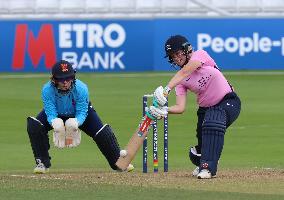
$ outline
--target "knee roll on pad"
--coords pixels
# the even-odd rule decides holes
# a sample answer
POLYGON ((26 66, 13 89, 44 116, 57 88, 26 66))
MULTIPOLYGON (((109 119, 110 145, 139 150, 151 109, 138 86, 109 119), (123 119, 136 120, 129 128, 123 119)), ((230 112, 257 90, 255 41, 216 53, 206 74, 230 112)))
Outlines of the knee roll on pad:
POLYGON ((204 121, 202 127, 202 142, 201 163, 201 168, 203 168, 203 164, 205 163, 208 168, 210 168, 212 174, 216 173, 218 161, 221 155, 224 143, 224 136, 226 129, 226 114, 224 110, 222 108, 218 107, 213 107, 208 110, 205 115, 204 121))
POLYGON ((202 153, 197 151, 199 150, 195 147, 190 147, 189 152, 189 157, 191 161, 194 165, 199 166, 200 164, 201 154, 202 153))
POLYGON ((207 110, 209 111, 206 112, 202 126, 202 131, 203 133, 205 129, 206 130, 216 131, 224 134, 226 130, 226 112, 220 107, 214 107, 207 110))
POLYGON ((51 166, 50 161, 50 159, 48 151, 50 147, 49 142, 48 136, 44 126, 43 125, 40 121, 33 117, 28 117, 27 120, 27 130, 29 137, 31 145, 35 159, 39 159, 43 162, 46 167, 50 167, 51 166))
POLYGON ((120 148, 116 138, 112 130, 109 125, 106 124, 99 130, 93 138, 96 143, 98 147, 102 153, 106 158, 110 166, 113 170, 117 170, 118 169, 116 165, 115 164, 118 159, 120 155, 120 148))

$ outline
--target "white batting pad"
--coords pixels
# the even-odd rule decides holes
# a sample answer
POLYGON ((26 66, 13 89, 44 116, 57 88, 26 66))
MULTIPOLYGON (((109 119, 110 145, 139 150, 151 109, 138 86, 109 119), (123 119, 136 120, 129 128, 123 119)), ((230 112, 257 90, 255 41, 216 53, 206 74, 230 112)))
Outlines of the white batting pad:
POLYGON ((60 148, 64 148, 65 146, 65 128, 63 120, 59 118, 54 118, 56 119, 52 120, 52 126, 54 130, 53 135, 53 142, 55 147, 60 148))
POLYGON ((66 136, 65 143, 67 147, 76 147, 80 144, 81 140, 81 132, 78 127, 78 122, 76 118, 69 118, 65 123, 66 132, 66 136))

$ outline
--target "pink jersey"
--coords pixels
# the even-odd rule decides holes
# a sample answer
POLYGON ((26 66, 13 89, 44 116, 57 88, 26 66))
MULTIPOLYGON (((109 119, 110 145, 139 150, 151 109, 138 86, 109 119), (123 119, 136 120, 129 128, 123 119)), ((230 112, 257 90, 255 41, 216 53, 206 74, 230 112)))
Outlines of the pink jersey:
POLYGON ((187 94, 188 89, 193 92, 197 95, 197 103, 202 107, 209 107, 217 104, 224 96, 232 91, 231 87, 221 72, 215 66, 217 66, 214 60, 210 57, 206 51, 202 50, 198 50, 192 53, 192 57, 189 59, 193 61, 198 61, 202 63, 202 66, 198 68, 190 75, 178 84, 175 89, 176 91, 176 95, 183 95, 187 94))

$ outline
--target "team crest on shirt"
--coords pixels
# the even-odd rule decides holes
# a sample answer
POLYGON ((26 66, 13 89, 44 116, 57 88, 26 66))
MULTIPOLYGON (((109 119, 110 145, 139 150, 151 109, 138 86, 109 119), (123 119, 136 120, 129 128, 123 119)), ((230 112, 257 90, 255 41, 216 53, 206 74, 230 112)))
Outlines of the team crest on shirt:
POLYGON ((62 73, 63 72, 67 72, 68 70, 67 64, 66 63, 62 63, 61 66, 62 73))

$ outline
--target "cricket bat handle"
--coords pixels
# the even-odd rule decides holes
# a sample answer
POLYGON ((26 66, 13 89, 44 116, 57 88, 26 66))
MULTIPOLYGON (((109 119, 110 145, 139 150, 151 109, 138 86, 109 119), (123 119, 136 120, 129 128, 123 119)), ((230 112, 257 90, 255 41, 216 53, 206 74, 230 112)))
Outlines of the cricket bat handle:
POLYGON ((146 133, 147 136, 148 130, 148 129, 152 121, 151 117, 150 119, 147 115, 146 114, 144 118, 145 118, 141 125, 140 124, 138 135, 141 137, 146 133))

